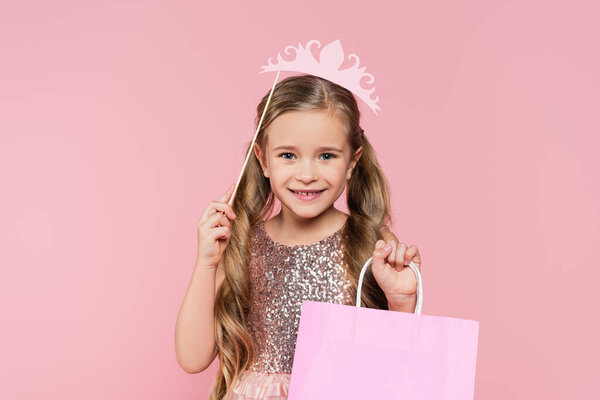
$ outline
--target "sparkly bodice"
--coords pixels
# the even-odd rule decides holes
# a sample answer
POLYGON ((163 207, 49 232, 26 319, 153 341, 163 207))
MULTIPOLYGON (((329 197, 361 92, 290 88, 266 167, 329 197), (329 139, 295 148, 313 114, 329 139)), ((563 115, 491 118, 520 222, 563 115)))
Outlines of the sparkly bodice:
POLYGON ((255 344, 255 356, 251 369, 256 372, 271 373, 291 373, 301 309, 302 301, 307 300, 352 305, 353 301, 351 293, 351 284, 343 264, 342 227, 333 234, 317 242, 301 245, 291 246, 276 242, 268 236, 264 227, 264 221, 260 221, 253 231, 252 240, 252 255, 250 265, 251 293, 248 320, 248 327, 255 344))

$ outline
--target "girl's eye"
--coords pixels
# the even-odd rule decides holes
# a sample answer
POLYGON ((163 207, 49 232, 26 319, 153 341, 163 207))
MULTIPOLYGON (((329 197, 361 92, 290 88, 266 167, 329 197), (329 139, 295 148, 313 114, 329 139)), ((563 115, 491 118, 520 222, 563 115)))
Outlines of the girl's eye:
MULTIPOLYGON (((326 160, 330 160, 337 157, 337 156, 331 153, 324 153, 321 155, 326 155, 331 157, 324 159, 326 160)), ((284 156, 283 158, 286 159, 290 159, 286 157, 285 156, 288 155, 294 155, 291 153, 282 153, 278 156, 284 156)))

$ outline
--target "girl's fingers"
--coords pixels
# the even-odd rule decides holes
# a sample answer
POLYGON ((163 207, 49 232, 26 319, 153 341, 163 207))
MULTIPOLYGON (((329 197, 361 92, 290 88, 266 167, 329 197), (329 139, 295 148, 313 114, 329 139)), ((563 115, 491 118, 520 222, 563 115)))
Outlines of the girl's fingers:
POLYGON ((209 205, 206 210, 199 222, 199 224, 203 222, 208 220, 212 215, 217 214, 225 215, 231 220, 236 218, 235 212, 234 214, 233 208, 226 203, 217 201, 212 201, 209 205))
MULTIPOLYGON (((405 264, 408 265, 414 259, 415 259, 417 264, 419 264, 420 264, 420 260, 418 256, 418 249, 415 245, 411 245, 408 249, 405 255, 405 264)), ((419 269, 420 269, 420 265, 419 265, 419 269)))
POLYGON ((383 269, 386 263, 386 258, 388 257, 390 250, 386 250, 383 245, 387 244, 382 240, 377 240, 373 254, 372 267, 376 269, 383 269))
POLYGON ((226 215, 231 220, 235 219, 236 217, 232 206, 228 204, 228 200, 229 200, 231 196, 235 186, 235 184, 231 184, 227 190, 219 199, 220 200, 210 202, 199 220, 197 224, 199 228, 199 226, 204 223, 215 213, 219 213, 222 215, 226 215))
POLYGON ((390 254, 388 257, 388 262, 391 266, 395 268, 397 259, 396 257, 397 251, 397 242, 393 240, 391 240, 388 242, 392 247, 392 249, 390 254))
POLYGON ((396 273, 394 269, 390 268, 390 264, 386 263, 386 259, 389 255, 391 248, 388 243, 388 249, 384 248, 386 242, 382 240, 378 240, 375 245, 375 248, 373 254, 371 267, 374 277, 381 288, 386 291, 394 280, 395 279, 394 274, 396 273))
POLYGON ((227 204, 228 207, 232 208, 230 203, 231 197, 232 194, 235 186, 235 184, 232 184, 228 189, 224 195, 219 199, 226 204, 227 204))
POLYGON ((398 249, 397 254, 397 262, 400 269, 402 269, 404 265, 405 255, 407 247, 405 243, 401 242, 398 249))
POLYGON ((378 240, 375 245, 375 249, 373 255, 374 262, 376 258, 377 260, 385 262, 387 257, 389 256, 390 250, 386 250, 385 248, 386 242, 382 240, 378 240))
POLYGON ((206 221, 205 227, 204 229, 211 231, 213 228, 225 226, 226 227, 230 227, 231 223, 230 222, 225 215, 220 213, 221 212, 217 212, 209 217, 206 221))
POLYGON ((231 226, 231 221, 227 217, 226 215, 219 212, 214 214, 210 217, 210 223, 209 225, 211 228, 217 226, 231 226))
POLYGON ((211 239, 215 241, 221 239, 227 239, 230 234, 229 229, 229 227, 221 226, 217 226, 219 227, 213 227, 210 231, 210 235, 211 239))
POLYGON ((219 217, 217 219, 218 225, 212 225, 215 226, 224 226, 229 227, 231 226, 231 222, 230 221, 224 214, 220 213, 216 213, 215 215, 219 217))

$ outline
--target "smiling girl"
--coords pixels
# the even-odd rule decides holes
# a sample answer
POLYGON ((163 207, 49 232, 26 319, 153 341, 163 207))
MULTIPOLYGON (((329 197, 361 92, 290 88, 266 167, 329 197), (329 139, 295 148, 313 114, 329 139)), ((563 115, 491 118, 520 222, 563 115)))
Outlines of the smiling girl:
MULTIPOLYGON (((209 399, 287 399, 302 301, 307 300, 354 305, 359 274, 365 260, 373 256, 372 268, 365 275, 361 297, 365 307, 413 312, 416 302, 416 277, 407 265, 412 261, 420 267, 420 256, 416 247, 398 243, 396 238, 387 228, 390 218, 389 191, 387 181, 377 161, 375 152, 360 126, 360 114, 354 95, 345 88, 317 76, 305 75, 287 78, 276 85, 259 131, 249 159, 232 207, 227 204, 233 191, 233 184, 222 197, 208 205, 198 223, 198 253, 193 275, 177 319, 175 342, 178 362, 189 374, 204 371, 218 354, 221 364, 209 399), (334 203, 345 191, 349 214, 335 208, 334 203), (276 198, 281 204, 281 211, 271 218, 276 198)), ((266 95, 257 107, 257 122, 267 102, 266 95)))

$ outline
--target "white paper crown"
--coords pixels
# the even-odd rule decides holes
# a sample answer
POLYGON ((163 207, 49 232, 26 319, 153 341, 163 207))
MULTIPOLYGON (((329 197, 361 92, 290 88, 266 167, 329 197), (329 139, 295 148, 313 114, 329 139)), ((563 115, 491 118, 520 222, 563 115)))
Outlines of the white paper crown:
POLYGON ((279 52, 277 56, 278 62, 275 64, 271 63, 272 57, 268 59, 268 65, 261 66, 262 70, 260 73, 275 71, 291 71, 312 74, 331 81, 348 89, 364 101, 373 111, 377 116, 377 110, 381 110, 377 104, 379 97, 371 98, 371 94, 375 91, 375 87, 368 89, 361 88, 360 79, 365 76, 369 78, 368 84, 374 83, 374 78, 372 74, 364 72, 365 67, 358 67, 359 63, 359 57, 353 53, 348 54, 348 59, 355 59, 355 64, 348 68, 341 70, 339 68, 344 60, 344 53, 339 39, 328 44, 321 49, 319 61, 315 59, 311 51, 311 46, 316 43, 320 48, 321 44, 318 40, 309 40, 304 48, 300 42, 297 48, 292 46, 287 46, 284 51, 288 55, 291 49, 295 50, 296 55, 295 59, 288 61, 283 60, 279 52))

